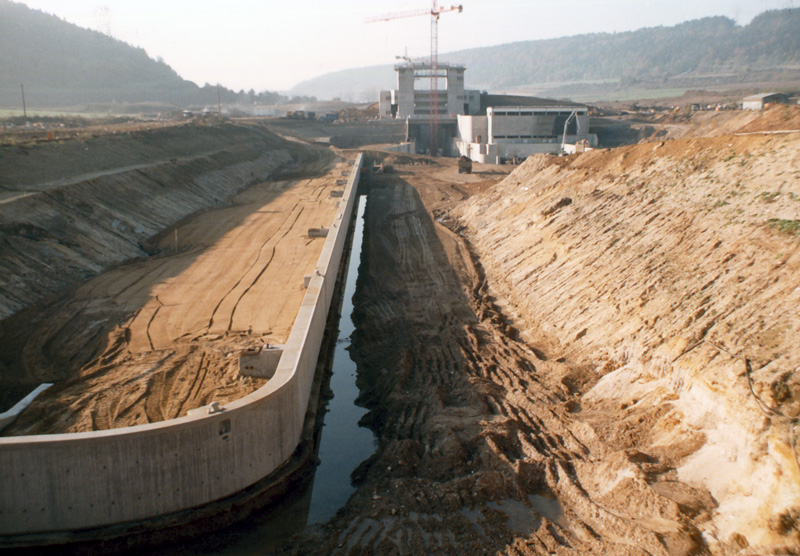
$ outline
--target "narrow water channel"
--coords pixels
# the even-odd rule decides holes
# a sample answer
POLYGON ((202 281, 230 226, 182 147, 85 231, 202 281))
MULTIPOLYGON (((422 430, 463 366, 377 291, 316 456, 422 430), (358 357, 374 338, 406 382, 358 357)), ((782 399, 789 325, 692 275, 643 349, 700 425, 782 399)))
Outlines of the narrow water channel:
POLYGON ((328 405, 319 450, 320 464, 315 474, 308 517, 308 524, 327 522, 355 491, 349 476, 357 466, 374 452, 374 436, 369 429, 358 426, 358 422, 368 410, 354 405, 359 392, 356 383, 356 365, 349 356, 350 338, 355 329, 352 319, 353 303, 362 250, 363 220, 367 196, 360 196, 358 200, 357 213, 350 257, 348 263, 339 330, 332 366, 330 385, 333 395, 328 405))
POLYGON ((313 479, 289 493, 280 504, 254 513, 247 519, 230 527, 180 545, 147 551, 149 556, 181 556, 185 555, 214 556, 247 556, 266 553, 284 543, 308 526, 328 521, 343 506, 354 491, 350 476, 357 466, 374 452, 374 437, 370 430, 359 426, 358 421, 367 411, 354 404, 359 392, 356 383, 356 366, 349 355, 350 337, 355 329, 351 318, 361 256, 366 196, 361 195, 356 201, 356 217, 349 260, 343 278, 345 282, 338 335, 332 363, 330 389, 333 394, 322 417, 324 425, 322 431, 318 456, 321 462, 315 471, 313 479))

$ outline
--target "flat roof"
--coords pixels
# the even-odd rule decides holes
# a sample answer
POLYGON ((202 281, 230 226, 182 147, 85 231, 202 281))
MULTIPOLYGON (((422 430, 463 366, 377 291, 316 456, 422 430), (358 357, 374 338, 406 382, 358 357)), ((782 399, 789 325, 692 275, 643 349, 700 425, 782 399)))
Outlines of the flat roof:
POLYGON ((494 112, 503 111, 522 111, 549 110, 570 111, 574 110, 578 111, 583 110, 588 110, 587 106, 574 106, 552 105, 544 105, 542 106, 493 106, 487 107, 487 112, 490 107, 494 112))
POLYGON ((762 100, 769 97, 776 96, 785 96, 785 93, 774 92, 769 93, 765 93, 748 96, 743 99, 745 101, 753 101, 762 100))
POLYGON ((588 105, 567 101, 530 96, 514 95, 484 94, 482 93, 480 99, 480 114, 485 115, 487 108, 512 108, 516 109, 525 108, 555 108, 588 109, 588 105))
MULTIPOLYGON (((430 69, 432 65, 429 61, 421 61, 411 62, 406 61, 394 65, 395 70, 406 69, 430 69)), ((462 64, 454 64, 441 62, 437 64, 437 69, 461 69, 465 70, 466 66, 462 64)))

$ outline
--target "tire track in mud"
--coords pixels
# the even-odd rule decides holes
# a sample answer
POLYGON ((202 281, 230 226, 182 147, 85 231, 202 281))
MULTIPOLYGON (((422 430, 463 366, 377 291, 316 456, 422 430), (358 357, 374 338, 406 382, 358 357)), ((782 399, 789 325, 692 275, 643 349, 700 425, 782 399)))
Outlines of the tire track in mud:
MULTIPOLYGON (((331 185, 328 182, 324 182, 316 186, 315 186, 310 194, 313 198, 313 201, 316 202, 320 201, 320 197, 323 191, 331 185)), ((308 180, 307 185, 311 185, 313 180, 308 180)))
POLYGON ((162 366, 149 376, 144 401, 144 410, 148 422, 157 422, 166 420, 175 416, 175 412, 170 410, 170 399, 175 382, 174 378, 187 363, 191 355, 187 353, 171 359, 169 366, 162 366))
MULTIPOLYGON (((266 247, 278 231, 288 222, 296 208, 299 206, 300 202, 298 200, 292 207, 287 216, 284 220, 277 228, 262 244, 253 262, 242 274, 235 284, 222 296, 213 310, 207 326, 207 330, 212 329, 216 315, 222 305, 225 301, 236 289, 240 285, 247 275, 258 263, 266 247)), ((266 264, 268 266, 274 256, 274 246, 269 260, 266 264)), ((295 219, 296 222, 304 208, 300 207, 300 212, 295 219)), ((232 314, 229 320, 228 331, 231 328, 232 314)), ((238 305, 241 299, 241 295, 234 306, 238 305)), ((285 237, 287 231, 280 237, 285 237)))
POLYGON ((206 354, 204 351, 201 356, 196 372, 192 373, 193 378, 191 384, 188 389, 188 393, 177 409, 177 415, 180 416, 184 414, 184 409, 187 404, 193 404, 197 398, 208 373, 209 364, 206 359, 206 354))
POLYGON ((156 317, 160 310, 164 305, 158 297, 157 294, 154 298, 158 305, 158 306, 152 314, 149 319, 146 327, 146 335, 151 351, 155 351, 155 348, 152 337, 150 331, 152 325, 156 317))
POLYGON ((287 228, 283 234, 277 239, 273 247, 269 258, 257 275, 251 282, 237 300, 232 309, 230 315, 228 330, 232 329, 234 317, 237 309, 242 300, 250 291, 253 287, 260 279, 268 269, 270 264, 274 258, 276 248, 280 241, 288 235, 292 230, 294 226, 299 219, 303 212, 304 208, 301 207, 293 221, 287 228))

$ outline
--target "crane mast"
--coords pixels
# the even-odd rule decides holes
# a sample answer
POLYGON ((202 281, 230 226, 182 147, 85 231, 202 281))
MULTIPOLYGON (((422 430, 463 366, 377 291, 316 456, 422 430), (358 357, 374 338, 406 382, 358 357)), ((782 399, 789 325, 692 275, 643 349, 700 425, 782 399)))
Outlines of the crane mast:
POLYGON ((438 146, 438 94, 439 90, 438 85, 438 25, 439 15, 438 11, 437 0, 432 0, 431 21, 431 50, 430 59, 431 71, 430 94, 430 112, 431 156, 437 156, 438 146))
POLYGON ((448 7, 438 7, 438 0, 432 0, 431 10, 416 10, 392 13, 368 19, 367 22, 382 21, 389 21, 395 19, 425 15, 431 15, 430 64, 430 122, 431 144, 431 154, 435 156, 438 150, 438 119, 439 114, 438 97, 438 23, 439 17, 442 13, 454 11, 460 13, 464 10, 462 5, 452 5, 448 7))

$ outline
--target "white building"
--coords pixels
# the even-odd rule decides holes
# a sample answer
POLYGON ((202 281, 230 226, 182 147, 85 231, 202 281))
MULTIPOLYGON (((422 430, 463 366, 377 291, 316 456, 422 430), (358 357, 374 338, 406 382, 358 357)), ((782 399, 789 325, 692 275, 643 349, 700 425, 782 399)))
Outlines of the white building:
POLYGON ((413 62, 409 61, 395 66, 398 78, 398 88, 391 91, 381 91, 379 98, 379 118, 383 120, 390 119, 402 119, 407 121, 408 140, 414 143, 418 152, 428 152, 431 144, 432 80, 435 76, 437 81, 436 95, 437 133, 436 145, 444 155, 454 155, 453 138, 456 134, 457 115, 477 113, 480 108, 480 92, 470 91, 464 89, 464 66, 444 63, 439 64, 434 75, 430 62, 413 62))
POLYGON ((752 95, 743 99, 742 104, 742 108, 745 110, 761 110, 766 106, 770 104, 779 104, 786 103, 788 99, 787 95, 780 93, 766 93, 762 94, 752 95))
MULTIPOLYGON (((564 141, 571 144, 586 140, 591 147, 597 146, 597 136, 589 134, 588 107, 576 103, 520 96, 492 95, 464 88, 465 65, 439 64, 436 76, 438 81, 436 111, 438 123, 436 143, 445 155, 465 155, 478 162, 498 163, 515 158, 522 159, 537 153, 558 153, 564 141)), ((431 144, 430 123, 432 110, 431 87, 432 72, 430 63, 409 61, 395 66, 398 77, 398 89, 390 91, 381 91, 379 97, 379 119, 404 119, 408 124, 408 140, 415 143, 417 152, 427 152, 431 144)))
POLYGON ((589 133, 588 107, 579 104, 526 97, 502 97, 498 95, 487 95, 486 115, 464 115, 458 117, 458 137, 455 144, 458 153, 478 162, 499 163, 516 158, 520 160, 537 153, 558 153, 564 143, 571 145, 586 141, 591 148, 597 146, 597 136, 589 133), (511 100, 527 101, 529 105, 505 106, 490 106, 494 103, 503 104, 511 100))

